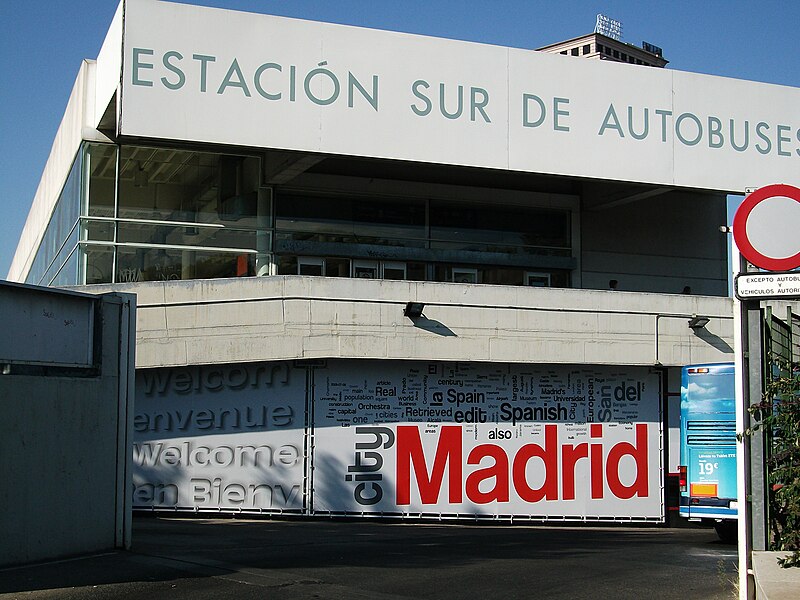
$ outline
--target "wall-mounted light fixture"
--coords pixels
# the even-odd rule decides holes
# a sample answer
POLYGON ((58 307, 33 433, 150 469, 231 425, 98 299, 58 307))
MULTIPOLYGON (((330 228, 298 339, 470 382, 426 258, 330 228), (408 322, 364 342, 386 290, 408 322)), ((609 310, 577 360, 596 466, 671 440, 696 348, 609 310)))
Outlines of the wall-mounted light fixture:
POLYGON ((408 302, 405 306, 403 311, 403 315, 411 319, 419 318, 422 314, 425 306, 425 304, 420 302, 408 302))
POLYGON ((688 322, 688 327, 695 331, 703 328, 710 322, 710 318, 702 316, 694 314, 688 322))

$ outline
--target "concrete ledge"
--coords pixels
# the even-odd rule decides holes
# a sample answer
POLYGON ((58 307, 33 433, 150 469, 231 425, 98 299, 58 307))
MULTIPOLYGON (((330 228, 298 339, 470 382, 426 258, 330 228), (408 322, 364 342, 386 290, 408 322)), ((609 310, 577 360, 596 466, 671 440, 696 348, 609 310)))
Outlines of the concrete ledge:
POLYGON ((778 565, 777 559, 786 556, 788 552, 752 552, 752 560, 757 600, 794 600, 800 597, 800 568, 783 568, 778 565))
POLYGON ((731 361, 733 354, 733 311, 731 299, 719 297, 531 287, 291 276, 152 282, 75 288, 84 291, 123 291, 137 293, 137 368, 317 358, 349 358, 628 365, 675 367, 691 363, 731 361), (425 302, 424 318, 413 321, 402 315, 407 301, 425 302), (688 318, 695 313, 711 318, 707 327, 697 333, 688 327, 688 318))

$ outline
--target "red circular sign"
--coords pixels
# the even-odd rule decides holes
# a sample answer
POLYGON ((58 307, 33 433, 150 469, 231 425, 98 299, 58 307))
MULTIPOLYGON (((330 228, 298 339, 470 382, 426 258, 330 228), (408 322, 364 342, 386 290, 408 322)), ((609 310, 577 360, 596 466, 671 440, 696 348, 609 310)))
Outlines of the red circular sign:
MULTIPOLYGON (((780 238, 781 227, 785 228, 792 219, 784 219, 773 210, 771 214, 765 214, 762 208, 772 201, 779 209, 785 208, 787 201, 792 208, 792 200, 800 205, 800 189, 793 186, 782 184, 775 184, 760 188, 747 196, 735 214, 733 222, 733 234, 740 253, 753 265, 769 271, 786 271, 800 267, 800 235, 798 230, 788 232, 786 237, 780 238), (791 247, 790 255, 786 255, 785 247, 777 252, 773 243, 776 239, 784 242, 788 240, 791 247), (757 219, 752 216, 757 206, 761 212, 757 219), (758 225, 758 235, 752 230, 758 225)), ((799 206, 794 210, 800 210, 799 206)))

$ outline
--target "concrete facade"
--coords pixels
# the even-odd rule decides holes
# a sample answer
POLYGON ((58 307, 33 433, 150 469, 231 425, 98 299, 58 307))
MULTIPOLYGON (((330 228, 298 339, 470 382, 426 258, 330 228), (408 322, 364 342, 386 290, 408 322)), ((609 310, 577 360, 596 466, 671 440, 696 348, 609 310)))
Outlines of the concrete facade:
MULTIPOLYGON (((602 291, 540 289, 497 286, 283 276, 274 277, 116 285, 112 289, 138 294, 137 368, 298 359, 335 358, 626 365, 677 367, 691 363, 727 361, 732 357, 733 317, 729 298, 602 291), (414 321, 403 316, 403 308, 408 301, 425 302, 424 317, 414 321), (686 325, 694 313, 712 318, 706 329, 696 333, 686 325)), ((89 291, 108 291, 110 287, 90 286, 89 291)))

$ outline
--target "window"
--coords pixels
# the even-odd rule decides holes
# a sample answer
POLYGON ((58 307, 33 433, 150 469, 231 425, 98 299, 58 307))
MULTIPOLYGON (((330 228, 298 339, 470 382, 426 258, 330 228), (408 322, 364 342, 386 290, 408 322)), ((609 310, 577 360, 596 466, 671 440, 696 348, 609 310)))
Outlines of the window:
POLYGON ((253 157, 135 146, 89 145, 86 156, 86 182, 82 212, 80 252, 85 282, 140 281, 248 276, 268 274, 271 257, 271 190, 260 187, 260 159, 253 157))
POLYGON ((284 189, 273 198, 273 189, 262 186, 260 158, 180 149, 87 144, 77 158, 31 270, 29 281, 61 284, 158 281, 279 274, 292 275, 527 285, 525 273, 530 270, 552 275, 551 286, 568 285, 570 260, 573 256, 571 235, 572 215, 569 208, 545 208, 478 198, 390 196, 382 187, 375 194, 284 189))
POLYGON ((354 260, 352 264, 352 277, 364 279, 378 279, 378 261, 372 261, 354 260))
MULTIPOLYGON (((166 281, 186 279, 205 279, 253 275, 254 261, 248 256, 231 253, 202 250, 187 251, 179 249, 160 247, 116 246, 116 282, 166 281)), ((96 266, 91 263, 87 268, 87 272, 96 266)))
POLYGON ((582 48, 582 54, 585 55, 589 54, 591 50, 591 48, 590 44, 584 44, 582 48))
POLYGON ((576 47, 571 49, 571 55, 574 56, 579 56, 579 48, 576 47))
POLYGON ((297 263, 298 267, 297 274, 301 275, 316 276, 322 276, 324 272, 324 259, 318 258, 301 257, 297 259, 297 263))
POLYGON ((329 257, 313 257, 281 256, 278 261, 277 274, 282 275, 300 275, 315 276, 338 277, 351 277, 351 261, 345 258, 329 257))
POLYGON ((79 240, 78 219, 79 221, 82 192, 82 172, 85 159, 85 149, 82 147, 76 156, 66 181, 57 201, 44 234, 35 255, 33 262, 26 278, 26 283, 45 285, 73 285, 77 283, 77 266, 78 254, 73 252, 79 240), (66 262, 75 263, 65 266, 66 262), (67 276, 72 275, 72 280, 67 276))
POLYGON ((424 247, 426 210, 424 200, 392 200, 364 197, 353 197, 334 195, 318 195, 291 192, 282 194, 277 198, 276 215, 276 236, 280 244, 291 242, 308 242, 332 244, 366 244, 382 246, 424 247))
POLYGON ((525 277, 525 285, 535 287, 550 287, 551 283, 551 277, 549 273, 533 272, 526 272, 525 277))
POLYGON ((258 199, 260 162, 257 158, 198 152, 136 147, 122 147, 119 170, 119 218, 219 224, 235 224, 239 227, 257 227, 258 199))
POLYGON ((543 287, 569 287, 569 271, 562 270, 542 271, 527 270, 523 268, 492 266, 472 266, 437 264, 434 269, 434 280, 461 283, 472 283, 500 285, 543 287))
POLYGON ((497 206, 469 204, 445 201, 430 201, 430 245, 432 249, 463 250, 509 254, 535 254, 571 256, 570 239, 570 219, 568 210, 506 206, 499 210, 497 206))
POLYGON ((474 268, 454 267, 452 270, 452 281, 456 283, 478 283, 478 270, 474 268))
POLYGON ((405 280, 407 277, 407 267, 405 262, 384 262, 382 266, 382 278, 390 280, 405 280))
POLYGON ((325 259, 325 275, 329 277, 350 277, 350 259, 330 257, 325 259))

